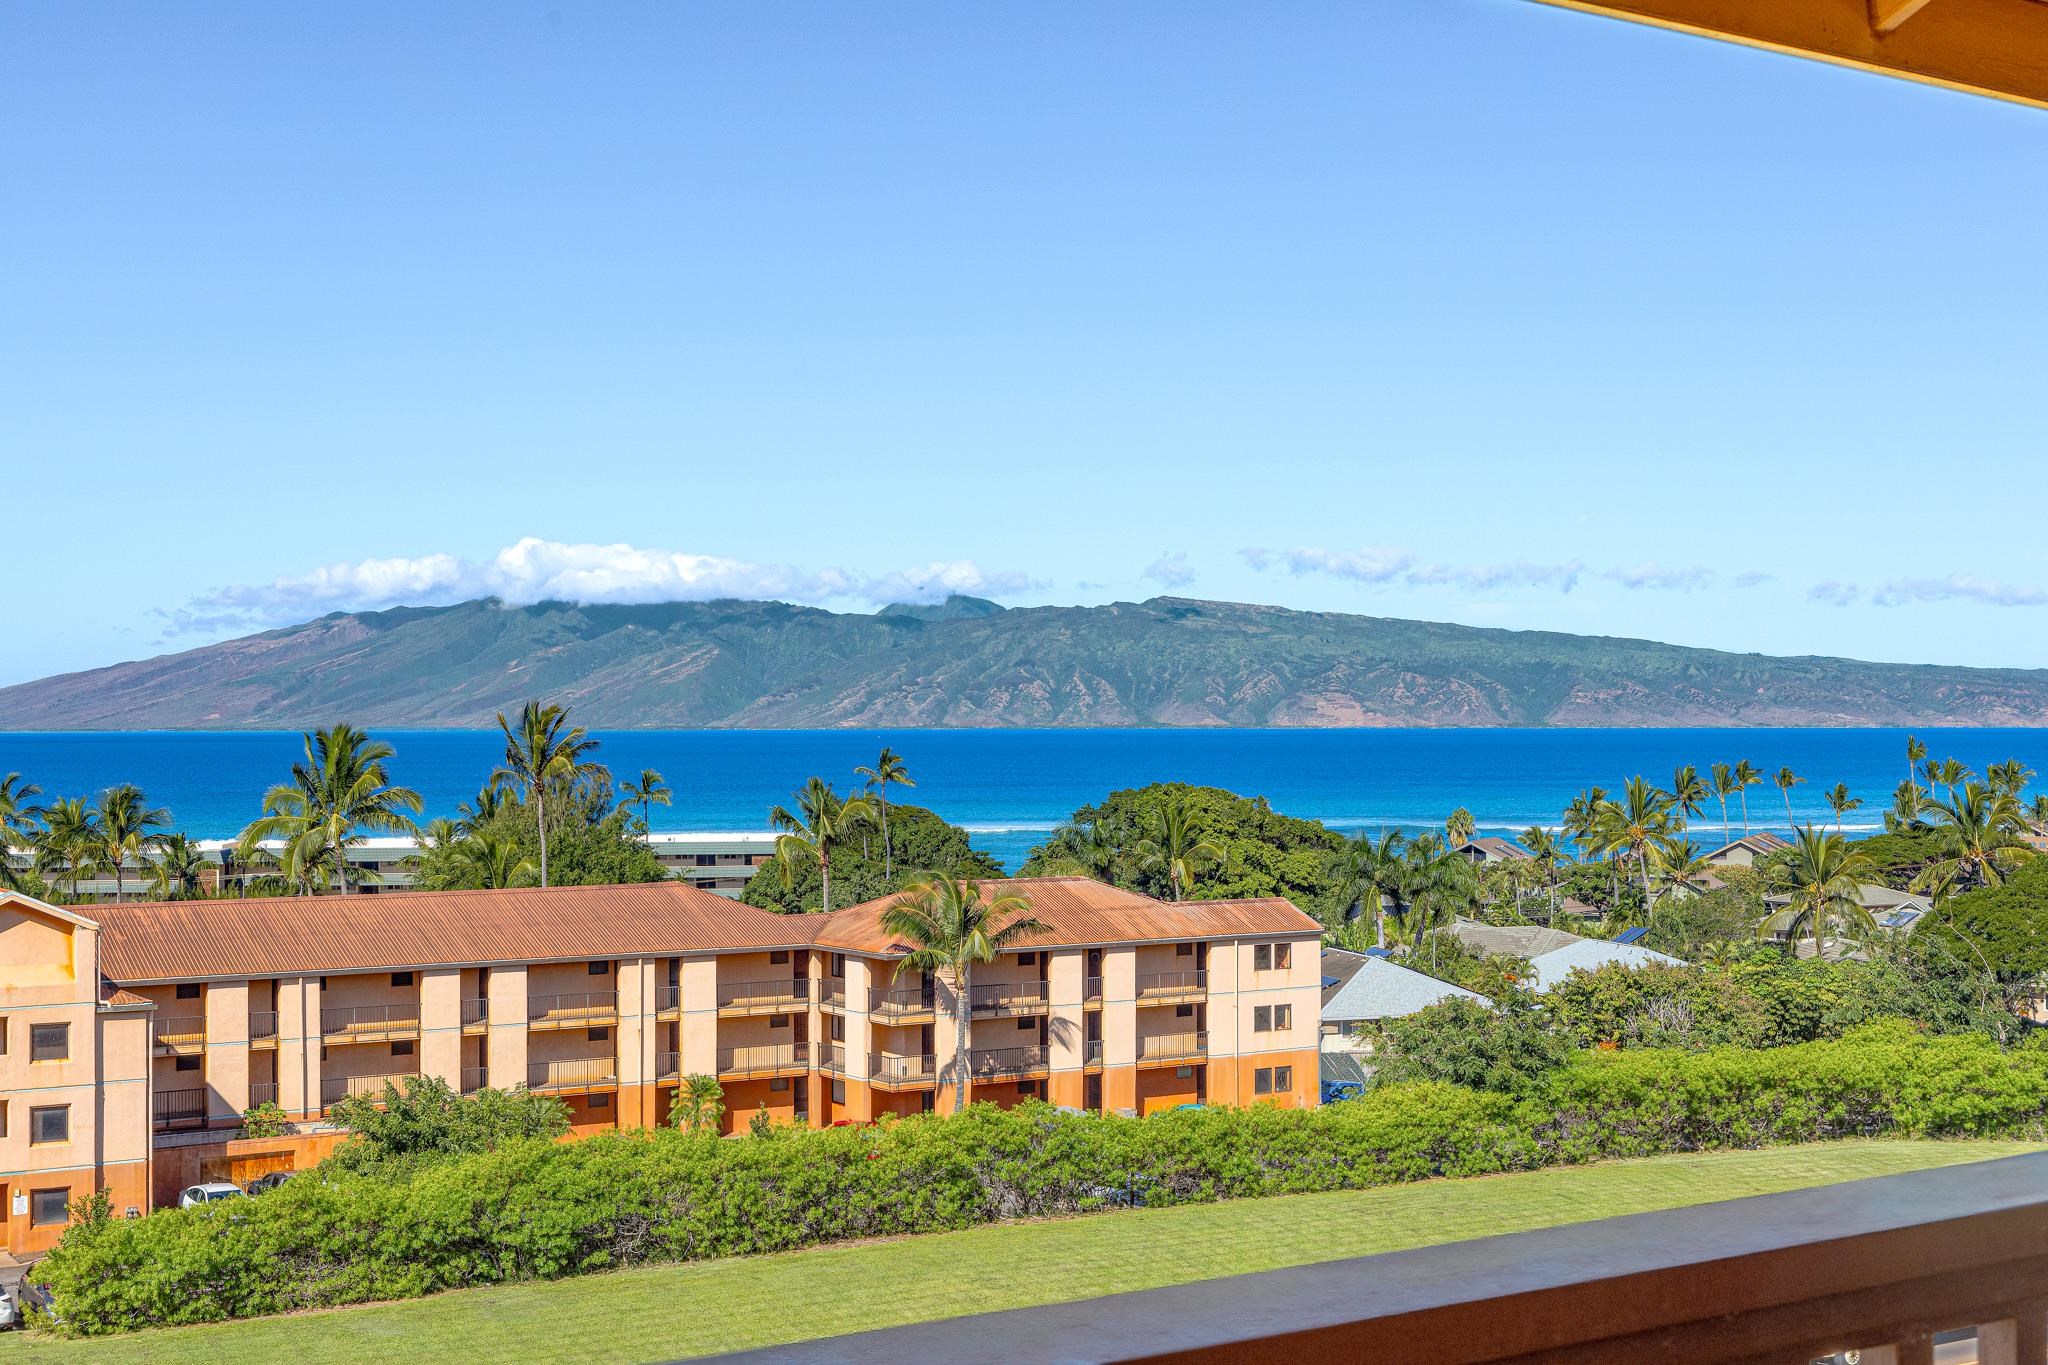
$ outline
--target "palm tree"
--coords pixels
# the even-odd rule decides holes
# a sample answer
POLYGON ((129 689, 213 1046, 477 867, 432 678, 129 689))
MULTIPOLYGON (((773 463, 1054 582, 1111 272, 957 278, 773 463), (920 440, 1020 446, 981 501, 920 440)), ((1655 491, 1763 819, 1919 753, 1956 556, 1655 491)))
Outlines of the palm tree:
POLYGON ((140 861, 146 851, 154 848, 161 836, 155 831, 169 820, 169 811, 148 806, 141 790, 133 784, 120 784, 100 795, 91 843, 91 860, 114 875, 116 903, 125 897, 125 867, 130 860, 140 861))
POLYGON ((625 802, 639 804, 643 834, 650 832, 649 811, 651 804, 672 805, 672 792, 659 772, 651 769, 643 769, 638 780, 625 782, 622 787, 622 798, 625 802))
POLYGON ((1945 804, 1935 804, 1938 856, 1910 883, 1914 889, 1930 891, 1939 899, 1955 891, 2002 883, 2008 869, 2032 856, 2033 849, 2019 836, 2026 816, 2016 797, 1995 791, 1980 783, 1968 782, 1959 796, 1945 804))
POLYGON ((1549 920, 1554 923, 1558 909, 1558 885, 1557 874, 1564 857, 1561 843, 1550 830, 1541 826, 1532 825, 1518 835, 1518 840, 1529 853, 1531 864, 1543 874, 1548 888, 1549 920))
POLYGON ((2017 797, 2036 774, 2020 760, 2015 758, 2002 763, 1992 764, 1987 770, 1987 780, 1994 791, 2017 797))
POLYGON ((182 833, 174 833, 161 837, 156 846, 156 857, 151 871, 150 894, 158 900, 182 900, 199 898, 203 893, 203 876, 208 862, 200 848, 182 833))
POLYGON ((504 786, 494 781, 485 785, 472 801, 458 806, 460 819, 456 822, 458 833, 475 833, 490 823, 508 807, 504 786))
POLYGON ((19 887, 20 879, 13 861, 14 849, 33 852, 40 827, 31 800, 42 793, 40 787, 25 782, 19 772, 8 772, 0 781, 0 887, 19 887))
POLYGON ((1717 762, 1712 765, 1712 791, 1719 801, 1724 827, 1724 844, 1732 843, 1732 826, 1729 819, 1727 801, 1730 796, 1738 794, 1739 788, 1733 769, 1726 762, 1717 762))
POLYGON ((486 830, 459 839, 449 846, 464 885, 480 889, 499 889, 530 884, 539 875, 534 863, 525 857, 517 840, 504 830, 486 830))
POLYGON ((1627 780, 1621 799, 1604 806, 1593 835, 1601 849, 1610 855, 1627 855, 1637 860, 1647 913, 1654 904, 1651 887, 1649 858, 1652 849, 1668 841, 1674 833, 1673 804, 1671 796, 1652 787, 1639 775, 1627 780))
POLYGON ((1843 818, 1847 812, 1860 808, 1865 804, 1861 798, 1851 796, 1850 792, 1845 783, 1838 783, 1824 794, 1824 798, 1835 814, 1837 825, 1837 833, 1841 833, 1843 818))
POLYGON ((1928 752, 1925 745, 1910 733, 1906 740, 1906 754, 1908 762, 1908 781, 1916 780, 1919 764, 1926 759, 1928 752))
POLYGON ((1223 846, 1208 838, 1198 815, 1186 798, 1175 795, 1165 798, 1149 812, 1148 829, 1135 850, 1141 868, 1165 873, 1173 901, 1183 900, 1200 872, 1225 859, 1223 846))
POLYGON ((1773 873, 1776 884, 1791 895, 1788 909, 1766 917, 1759 931, 1764 937, 1780 933, 1795 939, 1802 925, 1811 931, 1816 961, 1821 957, 1823 939, 1829 928, 1846 923, 1868 929, 1872 923, 1860 900, 1860 882, 1875 873, 1869 859, 1843 836, 1806 826, 1795 828, 1795 844, 1773 873))
POLYGON ((54 885, 65 888, 71 898, 77 897, 79 883, 94 866, 99 836, 97 810, 83 797, 62 798, 32 811, 42 827, 35 849, 35 869, 54 885))
POLYGON ((504 760, 492 780, 509 782, 519 790, 523 799, 534 803, 540 855, 540 884, 544 889, 549 883, 546 801, 550 788, 562 792, 595 767, 584 759, 600 746, 582 727, 569 725, 567 711, 558 704, 529 701, 522 707, 517 723, 509 722, 502 711, 495 718, 506 741, 504 760))
POLYGON ((265 814, 244 830, 241 841, 246 849, 272 838, 284 838, 288 846, 284 861, 306 869, 315 861, 330 862, 341 894, 349 893, 349 850, 360 845, 370 830, 418 835, 413 818, 422 810, 422 799, 415 790, 390 784, 388 763, 395 753, 392 747, 345 723, 303 735, 304 759, 293 765, 291 781, 272 788, 264 797, 265 814))
POLYGON ((1649 858, 1658 885, 1665 894, 1684 888, 1694 888, 1711 870, 1702 852, 1691 839, 1668 839, 1650 847, 1649 858))
POLYGON ((1471 862, 1430 835, 1411 841, 1404 850, 1405 873, 1400 894, 1404 937, 1413 948, 1428 937, 1432 967, 1437 963, 1438 930, 1450 926, 1460 910, 1469 908, 1475 898, 1477 874, 1471 862))
POLYGON ((885 745, 873 767, 856 767, 856 775, 864 778, 866 788, 872 795, 875 802, 885 849, 885 881, 893 875, 893 852, 888 823, 888 786, 892 784, 913 788, 917 785, 909 776, 902 758, 891 748, 885 745))
POLYGON ((327 841, 314 816, 312 795, 296 786, 281 784, 265 794, 263 816, 242 831, 235 846, 236 857, 253 866, 276 867, 276 877, 294 894, 311 896, 333 878, 339 854, 327 841), (282 845, 275 855, 263 845, 272 840, 282 845))
POLYGON ((881 929, 908 942, 911 949, 898 958, 891 981, 910 969, 947 978, 953 990, 956 1043, 954 1063, 955 1111, 965 1107, 970 1065, 971 976, 974 965, 988 963, 1030 934, 1047 932, 1047 926, 1030 916, 1028 899, 1010 891, 987 897, 978 881, 944 875, 909 889, 882 911, 881 929))
POLYGON ((1764 774, 1746 759, 1738 760, 1733 770, 1733 776, 1736 786, 1746 837, 1750 832, 1750 825, 1746 804, 1746 791, 1749 787, 1760 785, 1764 780, 1764 774))
POLYGON ((1686 764, 1674 769, 1674 780, 1670 792, 1680 827, 1701 813, 1705 800, 1711 794, 1693 764, 1686 764))
POLYGON ((1922 769, 1930 788, 1938 786, 1943 788, 1947 802, 1953 803, 1955 799, 1955 788, 1967 782, 1972 775, 1969 769, 1952 757, 1939 760, 1929 760, 1922 769))
POLYGON ((1895 791, 1892 807, 1883 815, 1885 830, 1890 833, 1905 833, 1921 827, 1921 817, 1929 808, 1930 794, 1913 779, 1900 783, 1895 791))
POLYGON ((1457 807, 1446 820, 1445 826, 1448 843, 1453 850, 1461 848, 1472 840, 1476 832, 1476 823, 1470 811, 1463 807, 1457 807))
POLYGON ((1593 833, 1598 821, 1599 810, 1608 802, 1604 788, 1592 787, 1574 797, 1564 809, 1561 826, 1566 837, 1582 848, 1591 851, 1593 847, 1593 833))
POLYGON ((799 866, 816 865, 821 879, 821 909, 828 914, 831 910, 830 866, 832 845, 860 826, 874 822, 875 806, 867 797, 841 798, 821 777, 812 776, 795 796, 796 813, 778 805, 770 813, 770 824, 780 832, 776 841, 776 856, 786 891, 794 886, 795 871, 799 866))
POLYGON ((1774 781, 1784 799, 1788 818, 1788 826, 1795 826, 1790 804, 1789 793, 1793 786, 1802 783, 1806 780, 1798 775, 1787 765, 1780 768, 1775 776, 1774 781))
POLYGON ((688 1133, 716 1134, 721 1124, 725 1108, 723 1087, 713 1075, 693 1074, 682 1078, 671 1112, 670 1121, 688 1133))
POLYGON ((1359 831, 1330 856, 1327 873, 1340 904, 1340 916, 1347 919, 1370 912, 1374 920, 1376 946, 1386 946, 1385 920, 1388 901, 1398 904, 1407 869, 1401 857, 1405 837, 1397 830, 1385 831, 1376 840, 1369 831, 1359 831))

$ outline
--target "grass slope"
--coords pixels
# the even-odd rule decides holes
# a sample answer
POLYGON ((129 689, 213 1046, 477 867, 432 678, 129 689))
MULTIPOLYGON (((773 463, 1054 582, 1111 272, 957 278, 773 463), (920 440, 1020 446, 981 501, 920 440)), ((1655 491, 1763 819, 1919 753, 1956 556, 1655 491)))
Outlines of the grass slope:
POLYGON ((937 1235, 447 1294, 416 1301, 80 1342, 0 1338, 0 1365, 151 1362, 160 1365, 303 1365, 370 1360, 526 1361, 542 1348, 550 1360, 612 1362, 699 1355, 997 1309, 1020 1307, 1864 1178, 2038 1150, 2034 1145, 1991 1142, 1860 1142, 1661 1158, 1502 1176, 1003 1225, 937 1235), (961 1266, 1000 1267, 998 1274, 962 1276, 961 1266))

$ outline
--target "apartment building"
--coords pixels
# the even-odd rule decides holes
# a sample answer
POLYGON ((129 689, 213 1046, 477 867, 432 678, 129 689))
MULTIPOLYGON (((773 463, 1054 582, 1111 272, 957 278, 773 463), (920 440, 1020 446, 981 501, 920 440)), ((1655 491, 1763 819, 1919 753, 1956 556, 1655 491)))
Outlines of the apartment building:
POLYGON ((5 1111, 0 1180, 13 1195, 4 1245, 16 1252, 44 1249, 61 1233, 60 1203, 106 1182, 120 1211, 171 1201, 185 1185, 310 1165, 344 1136, 328 1119, 338 1101, 430 1074, 465 1092, 522 1085, 563 1097, 577 1132, 662 1124, 684 1076, 715 1075, 725 1088, 727 1131, 739 1131, 763 1108, 775 1122, 817 1125, 952 1108, 954 1077, 966 1076, 970 1099, 1012 1104, 1027 1096, 1098 1112, 1149 1113, 1185 1104, 1316 1103, 1319 925, 1283 899, 1166 903, 1079 877, 994 882, 986 894, 1019 893, 1046 929, 974 972, 965 1001, 945 982, 897 970, 904 947, 881 927, 886 901, 824 914, 776 915, 682 884, 95 905, 80 914, 0 892, 0 1014, 9 1032, 0 1072, 5 1111), (245 1137, 243 1111, 274 1101, 294 1123, 283 1138, 245 1137), (44 1110, 61 1103, 70 1113, 65 1137, 44 1110), (69 1025, 62 1059, 47 1029, 69 1025), (955 1042, 961 1014, 970 1022, 965 1055, 955 1042))

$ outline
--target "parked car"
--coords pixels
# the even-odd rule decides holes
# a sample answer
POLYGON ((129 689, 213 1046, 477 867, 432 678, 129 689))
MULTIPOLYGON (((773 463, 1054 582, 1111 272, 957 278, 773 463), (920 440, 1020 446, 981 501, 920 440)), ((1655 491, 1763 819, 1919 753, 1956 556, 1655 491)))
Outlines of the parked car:
POLYGON ((247 1194, 254 1196, 276 1188, 296 1174, 293 1170, 279 1170, 263 1175, 250 1182, 246 1188, 247 1194))
POLYGON ((179 1201, 180 1209, 188 1209, 219 1201, 246 1197, 242 1189, 228 1182, 208 1182, 189 1187, 182 1192, 179 1201))
POLYGON ((0 1286, 0 1331, 19 1326, 23 1315, 17 1308, 13 1296, 13 1290, 0 1286))

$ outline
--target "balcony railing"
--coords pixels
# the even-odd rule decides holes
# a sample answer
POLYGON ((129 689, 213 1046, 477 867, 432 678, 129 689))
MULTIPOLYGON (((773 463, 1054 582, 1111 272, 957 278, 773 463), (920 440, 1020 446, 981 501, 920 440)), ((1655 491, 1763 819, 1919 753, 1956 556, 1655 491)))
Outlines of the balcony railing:
POLYGON ((610 1057, 599 1057, 537 1062, 530 1062, 527 1069, 527 1085, 534 1091, 556 1091, 576 1089, 599 1089, 616 1084, 616 1061, 610 1057))
POLYGON ((1207 1049, 1207 1036, 1205 1031, 1179 1034, 1142 1037, 1138 1040, 1138 1061, 1143 1062, 1174 1061, 1205 1058, 1207 1049))
POLYGON ((1084 1065, 1101 1065, 1104 1061, 1104 1041, 1098 1038, 1084 1041, 1084 1065))
POLYGON ((842 1075, 847 1071, 847 1050, 843 1044, 828 1042, 820 1046, 819 1061, 820 1070, 842 1075))
POLYGON ((162 1017, 156 1021, 154 1027, 154 1044, 157 1055, 171 1055, 203 1050, 206 1042, 206 1021, 204 1015, 162 1017))
POLYGON ((718 1008, 722 1014, 767 1014, 791 1012, 806 1007, 809 1002, 809 978, 793 978, 776 981, 722 983, 717 990, 718 1008))
POLYGON ((977 1080, 1029 1074, 1049 1068, 1049 1049, 1042 1045, 1015 1048, 980 1050, 972 1054, 971 1076, 977 1080))
POLYGON ((1186 1000, 1205 996, 1207 989, 1207 970, 1194 970, 1144 974, 1137 978, 1137 997, 1141 1002, 1186 1000))
POLYGON ((1103 1000, 1104 980, 1099 976, 1091 976, 1084 979, 1084 989, 1083 993, 1084 1003, 1098 1004, 1103 1000))
POLYGON ((459 1074, 460 1093, 473 1094, 489 1087, 488 1068, 483 1066, 462 1067, 459 1074))
POLYGON ((323 1111, 347 1098, 367 1098, 381 1101, 387 1084, 397 1087, 401 1093, 417 1079, 418 1072, 411 1072, 324 1079, 321 1083, 321 1100, 323 1111))
POLYGON ((809 1344, 790 1353, 800 1358, 975 1361, 1056 1356, 1073 1341, 1093 1341, 1092 1358, 1169 1358, 1193 1362, 1411 1357, 1451 1365, 1480 1361, 1566 1361, 1600 1365, 1863 1360, 1907 1365, 1973 1360, 1989 1365, 2037 1365, 2048 1358, 2048 1153, 1734 1200, 1033 1308, 1026 1314, 972 1316, 869 1334, 809 1344))
POLYGON ((871 1082, 878 1085, 895 1087, 935 1083, 937 1079, 937 1059, 933 1054, 913 1055, 901 1055, 876 1052, 869 1055, 869 1070, 871 1082))
POLYGON ((660 1051, 657 1060, 657 1079, 664 1081, 678 1081, 681 1075, 681 1055, 678 1050, 660 1051))
POLYGON ((417 1037, 420 1030, 420 1012, 417 1003, 344 1007, 323 1007, 320 1011, 320 1024, 323 1041, 330 1043, 366 1042, 417 1037))
POLYGON ((188 1127, 204 1127, 207 1121, 208 1091, 205 1086, 185 1089, 156 1092, 152 1101, 154 1127, 159 1131, 188 1127))
POLYGON ((610 991, 562 993, 530 995, 528 1005, 528 1027, 549 1028, 598 1027, 617 1023, 617 993, 610 991))
POLYGON ((875 989, 870 992, 868 1011, 882 1021, 897 1020, 905 1017, 932 1014, 936 1007, 936 990, 931 984, 919 987, 875 989))
POLYGON ((811 1047, 806 1043, 788 1044, 764 1045, 720 1049, 718 1055, 718 1075, 723 1078, 743 1078, 759 1076, 771 1076, 808 1068, 811 1047))
POLYGON ((279 1086, 274 1083, 253 1083, 250 1088, 250 1104, 251 1108, 267 1104, 279 1103, 279 1086))
POLYGON ((656 988, 655 999, 657 1014, 679 1011, 681 1006, 681 985, 661 985, 656 988))
POLYGON ((971 1011, 976 1015, 995 1015, 1042 1012, 1049 999, 1048 984, 1042 980, 1006 983, 990 983, 970 986, 971 1011))
POLYGON ((846 1004, 846 987, 843 979, 828 978, 821 984, 819 1000, 821 1007, 832 1009, 844 1009, 846 1004))
POLYGON ((279 1013, 273 1009, 268 1011, 252 1011, 249 1016, 249 1039, 253 1046, 274 1045, 279 1037, 279 1013))
POLYGON ((488 1023, 488 1000, 484 998, 465 998, 460 1003, 460 1023, 465 1029, 480 1028, 488 1023))

